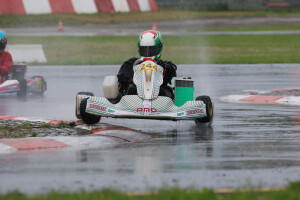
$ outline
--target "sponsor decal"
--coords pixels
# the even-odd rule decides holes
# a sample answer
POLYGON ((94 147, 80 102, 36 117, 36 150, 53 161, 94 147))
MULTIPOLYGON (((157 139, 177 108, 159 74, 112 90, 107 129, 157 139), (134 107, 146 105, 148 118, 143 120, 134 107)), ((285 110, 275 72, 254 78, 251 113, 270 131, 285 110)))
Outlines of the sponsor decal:
POLYGON ((179 112, 181 113, 177 113, 178 118, 179 117, 184 116, 184 112, 179 112))
POLYGON ((89 108, 91 108, 103 111, 105 112, 107 109, 108 108, 97 105, 93 104, 89 104, 89 108))
POLYGON ((108 109, 108 111, 106 112, 110 113, 114 113, 116 111, 112 109, 108 109))
POLYGON ((155 108, 137 108, 137 112, 147 112, 145 113, 149 112, 148 113, 152 112, 153 113, 157 112, 157 109, 155 108))
POLYGON ((35 82, 37 90, 38 89, 42 89, 42 79, 40 78, 36 78, 36 82, 35 82))
POLYGON ((157 65, 153 63, 143 63, 145 64, 141 64, 139 67, 139 71, 140 73, 145 70, 151 70, 157 73, 158 69, 157 70, 157 65))
POLYGON ((192 115, 201 113, 205 113, 203 111, 203 109, 199 109, 195 110, 192 110, 186 111, 187 116, 188 115, 192 115))
POLYGON ((7 87, 9 91, 10 90, 18 89, 18 85, 12 85, 7 87))

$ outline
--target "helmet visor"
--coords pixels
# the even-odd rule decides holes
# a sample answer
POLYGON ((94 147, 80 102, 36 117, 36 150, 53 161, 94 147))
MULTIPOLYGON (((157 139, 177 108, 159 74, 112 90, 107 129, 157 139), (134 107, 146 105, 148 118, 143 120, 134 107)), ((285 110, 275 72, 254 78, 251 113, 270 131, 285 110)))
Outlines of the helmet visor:
POLYGON ((160 47, 156 46, 139 46, 139 54, 144 57, 152 57, 160 54, 160 47))
POLYGON ((6 43, 7 43, 5 38, 4 41, 1 37, 0 39, 0 50, 4 50, 6 47, 6 43))

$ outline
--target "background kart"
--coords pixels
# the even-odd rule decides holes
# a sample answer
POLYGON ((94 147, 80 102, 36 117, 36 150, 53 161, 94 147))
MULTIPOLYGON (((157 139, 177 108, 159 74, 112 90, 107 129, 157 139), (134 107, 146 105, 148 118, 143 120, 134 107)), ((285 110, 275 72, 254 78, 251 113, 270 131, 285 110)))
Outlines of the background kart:
POLYGON ((18 94, 16 95, 19 96, 26 96, 27 93, 30 93, 38 95, 43 95, 43 94, 47 89, 47 83, 44 78, 43 76, 34 76, 28 79, 25 79, 25 75, 27 68, 28 67, 24 64, 14 64, 13 67, 12 71, 11 78, 6 77, 9 80, 4 81, 0 86, 0 95, 18 94))

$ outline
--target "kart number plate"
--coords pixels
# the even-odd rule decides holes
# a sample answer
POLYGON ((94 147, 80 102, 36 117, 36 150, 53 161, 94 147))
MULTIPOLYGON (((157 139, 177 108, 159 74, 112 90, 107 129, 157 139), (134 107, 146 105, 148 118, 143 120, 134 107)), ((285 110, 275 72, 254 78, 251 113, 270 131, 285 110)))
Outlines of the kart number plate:
POLYGON ((153 63, 143 63, 145 64, 141 64, 139 67, 139 71, 140 73, 145 70, 151 70, 157 73, 158 69, 157 70, 157 65, 153 63))

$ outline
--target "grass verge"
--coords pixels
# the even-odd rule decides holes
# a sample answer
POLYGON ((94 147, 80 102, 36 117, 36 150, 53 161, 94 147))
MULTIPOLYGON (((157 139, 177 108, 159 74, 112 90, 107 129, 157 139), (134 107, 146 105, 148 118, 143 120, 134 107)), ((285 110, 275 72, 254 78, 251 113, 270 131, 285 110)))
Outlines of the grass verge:
POLYGON ((215 193, 214 191, 205 189, 201 192, 194 190, 189 190, 189 191, 176 188, 164 190, 161 190, 157 192, 143 195, 129 195, 121 192, 110 190, 105 189, 100 191, 90 192, 65 193, 61 192, 52 192, 46 195, 28 196, 22 194, 16 191, 5 195, 0 195, 0 199, 11 200, 41 200, 39 199, 48 200, 55 200, 60 199, 69 200, 73 200, 77 199, 86 200, 102 199, 117 200, 121 199, 124 200, 154 200, 158 199, 171 200, 184 200, 182 199, 199 200, 205 199, 214 200, 234 200, 257 199, 262 200, 266 199, 279 200, 300 200, 300 182, 296 182, 291 184, 282 190, 278 191, 263 192, 251 189, 244 191, 240 191, 238 190, 232 193, 224 195, 215 193))
POLYGON ((75 126, 75 122, 66 123, 62 122, 61 123, 57 125, 53 125, 46 123, 40 123, 42 124, 36 123, 32 123, 27 122, 20 124, 16 125, 12 124, 0 125, 0 139, 15 138, 35 137, 39 136, 39 133, 43 133, 45 130, 53 128, 71 128, 75 126))
POLYGON ((158 20, 169 20, 188 19, 199 18, 222 17, 251 17, 276 15, 279 16, 296 15, 300 14, 300 11, 297 10, 293 11, 200 11, 178 10, 167 10, 163 9, 156 12, 140 12, 118 13, 110 14, 112 13, 85 14, 55 14, 33 15, 1 15, 0 22, 0 27, 26 27, 57 26, 59 20, 62 20, 65 25, 73 25, 94 24, 111 23, 136 22, 158 20))
MULTIPOLYGON (((171 60, 175 63, 180 64, 197 64, 201 63, 234 64, 272 63, 300 63, 300 35, 223 35, 218 36, 164 36, 164 47, 162 59, 167 60, 171 60)), ((137 56, 137 49, 136 45, 137 41, 137 36, 86 36, 82 37, 9 37, 9 44, 42 44, 48 61, 46 65, 91 65, 114 64, 121 64, 126 60, 131 57, 137 56)))
POLYGON ((0 139, 5 138, 19 138, 30 137, 34 137, 36 136, 36 132, 31 129, 33 129, 33 125, 29 123, 26 123, 22 124, 14 126, 8 125, 0 126, 0 139))

